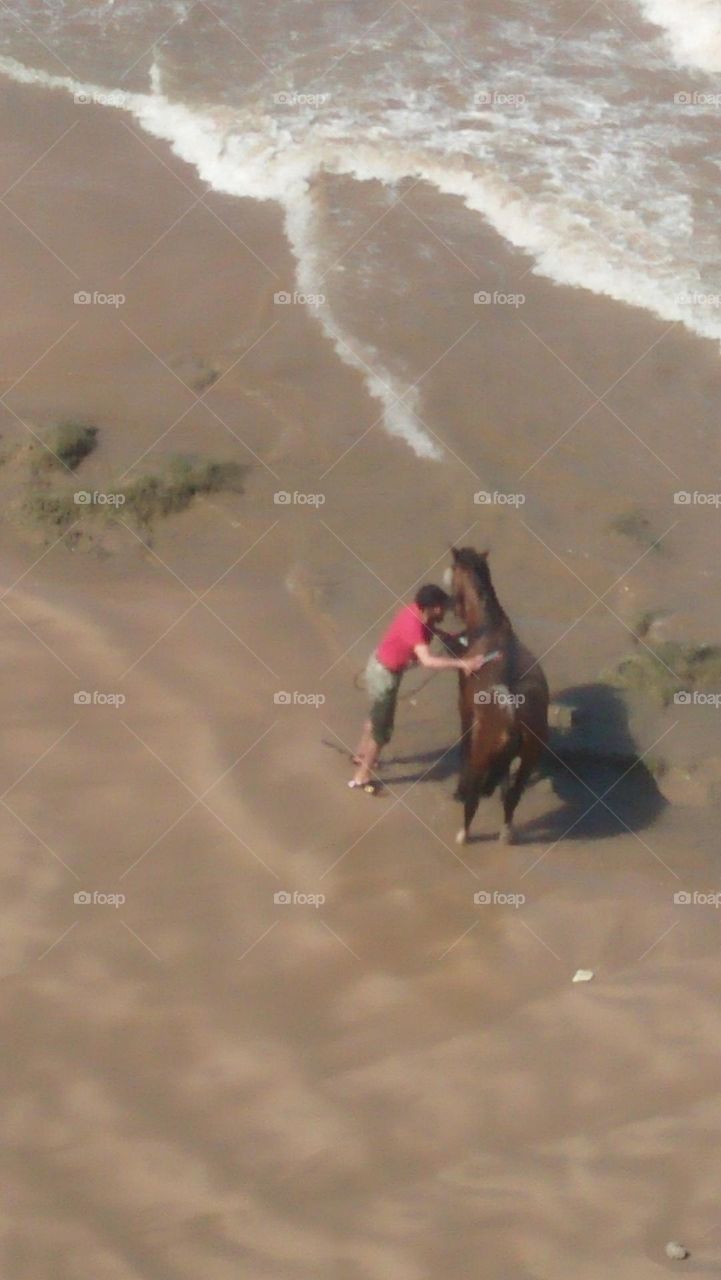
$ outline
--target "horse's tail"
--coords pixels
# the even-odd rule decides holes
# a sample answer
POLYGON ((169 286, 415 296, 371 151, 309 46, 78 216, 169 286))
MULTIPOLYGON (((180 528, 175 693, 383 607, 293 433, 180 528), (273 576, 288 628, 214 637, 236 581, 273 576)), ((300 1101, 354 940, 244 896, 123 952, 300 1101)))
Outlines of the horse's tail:
POLYGON ((488 768, 479 780, 481 786, 480 793, 481 797, 490 797, 508 773, 514 758, 518 753, 518 741, 515 734, 508 743, 490 763, 488 768))
POLYGON ((508 774, 513 760, 518 753, 519 746, 518 737, 515 733, 500 751, 488 763, 487 767, 481 771, 474 770, 472 759, 467 762, 460 780, 457 793, 458 799, 465 800, 475 796, 477 800, 490 797, 508 774))

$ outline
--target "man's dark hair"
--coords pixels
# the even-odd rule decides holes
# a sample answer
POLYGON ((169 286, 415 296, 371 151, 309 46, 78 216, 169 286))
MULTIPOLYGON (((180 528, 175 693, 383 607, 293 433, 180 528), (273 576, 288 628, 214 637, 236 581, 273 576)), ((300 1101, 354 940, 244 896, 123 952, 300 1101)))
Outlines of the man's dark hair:
POLYGON ((449 596, 441 587, 434 584, 424 584, 417 592, 415 598, 416 605, 421 609, 425 609, 435 607, 441 607, 446 610, 450 607, 451 599, 449 596))

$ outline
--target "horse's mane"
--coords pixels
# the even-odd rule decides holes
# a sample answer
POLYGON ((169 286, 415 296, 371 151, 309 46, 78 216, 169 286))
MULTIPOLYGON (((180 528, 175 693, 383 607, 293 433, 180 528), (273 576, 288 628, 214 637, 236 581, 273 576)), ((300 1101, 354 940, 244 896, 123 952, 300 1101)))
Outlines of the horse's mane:
POLYGON ((488 572, 486 555, 483 555, 471 547, 463 547, 465 548, 455 549, 455 558, 459 562, 466 568, 479 572, 488 572))
POLYGON ((503 613, 492 583, 486 554, 482 554, 471 547, 465 547, 455 551, 456 563, 473 574, 479 591, 503 613))
MULTIPOLYGON (((510 621, 497 596, 492 582, 486 554, 480 553, 470 546, 455 550, 455 557, 456 563, 466 570, 472 573, 479 593, 495 616, 494 621, 495 626, 505 629, 508 634, 509 648, 515 649, 515 635, 510 621)), ((508 657, 513 656, 512 650, 508 657)))

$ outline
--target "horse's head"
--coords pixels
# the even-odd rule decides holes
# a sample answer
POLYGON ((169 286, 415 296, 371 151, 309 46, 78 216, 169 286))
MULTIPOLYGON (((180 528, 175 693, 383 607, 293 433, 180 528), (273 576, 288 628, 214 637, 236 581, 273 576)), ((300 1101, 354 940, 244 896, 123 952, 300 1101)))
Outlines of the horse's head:
POLYGON ((469 547, 459 549, 451 547, 452 564, 444 578, 444 584, 453 598, 455 614, 471 629, 480 628, 490 620, 490 614, 499 608, 491 580, 488 564, 488 551, 479 552, 469 547))

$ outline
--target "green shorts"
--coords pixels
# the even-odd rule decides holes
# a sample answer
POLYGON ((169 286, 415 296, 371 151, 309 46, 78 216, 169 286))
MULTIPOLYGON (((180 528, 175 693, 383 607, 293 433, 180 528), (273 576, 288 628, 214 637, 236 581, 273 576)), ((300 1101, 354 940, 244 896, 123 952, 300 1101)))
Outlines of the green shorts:
POLYGON ((403 672, 391 672, 379 661, 374 652, 369 659, 365 674, 365 682, 370 701, 370 719, 373 739, 379 747, 385 746, 390 740, 393 730, 397 698, 403 672))

